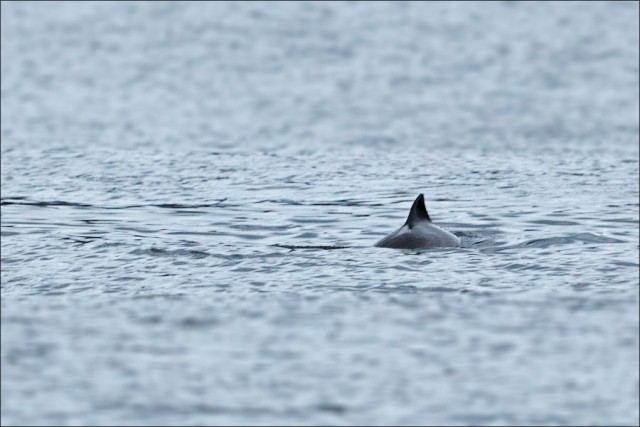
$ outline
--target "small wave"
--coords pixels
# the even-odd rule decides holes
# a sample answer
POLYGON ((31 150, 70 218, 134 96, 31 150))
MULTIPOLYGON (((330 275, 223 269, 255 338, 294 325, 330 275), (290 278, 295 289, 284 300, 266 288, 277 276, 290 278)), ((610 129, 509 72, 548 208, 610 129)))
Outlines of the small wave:
POLYGON ((7 205, 17 205, 36 206, 40 207, 59 206, 66 206, 87 208, 88 207, 92 207, 92 205, 80 203, 73 202, 59 201, 28 201, 21 198, 9 198, 0 200, 0 205, 4 206, 7 205))
POLYGON ((604 236, 600 236, 589 233, 580 233, 567 236, 536 239, 534 239, 515 246, 526 247, 547 248, 552 246, 568 244, 579 242, 584 243, 622 243, 625 241, 604 236))
POLYGON ((0 205, 18 205, 44 207, 50 207, 65 206, 83 208, 91 208, 115 210, 148 207, 155 207, 165 209, 191 209, 217 207, 221 207, 223 202, 227 200, 227 198, 219 199, 212 203, 200 204, 169 203, 155 204, 145 204, 114 206, 103 206, 74 202, 70 202, 57 200, 51 201, 30 201, 23 197, 0 198, 0 205))
POLYGON ((327 250, 342 249, 346 249, 350 247, 348 246, 343 246, 321 245, 311 245, 307 246, 301 245, 288 245, 276 244, 272 246, 293 250, 300 249, 314 249, 327 250))
POLYGON ((201 208, 216 207, 228 199, 224 198, 219 200, 212 204, 211 203, 207 204, 183 204, 175 203, 159 204, 155 204, 135 206, 136 207, 145 207, 143 206, 154 207, 172 209, 192 209, 201 208))
POLYGON ((573 225, 578 225, 578 223, 573 221, 568 221, 548 220, 533 220, 527 222, 532 224, 549 225, 556 225, 560 226, 573 225))
POLYGON ((90 243, 98 239, 98 237, 88 236, 79 236, 77 237, 64 237, 63 240, 66 240, 74 243, 81 244, 85 244, 90 243))
POLYGON ((321 202, 312 202, 307 205, 314 206, 375 206, 369 202, 344 199, 345 200, 340 200, 321 202))
POLYGON ((517 244, 501 246, 502 245, 480 245, 482 251, 497 252, 507 250, 523 248, 539 248, 543 249, 555 246, 579 243, 601 244, 618 243, 623 243, 626 241, 604 236, 600 236, 590 233, 580 233, 566 236, 550 237, 547 238, 533 239, 517 244))
POLYGON ((210 256, 210 254, 204 251, 192 250, 181 249, 175 250, 169 250, 158 248, 153 247, 148 249, 137 249, 130 252, 130 254, 137 255, 148 255, 156 257, 180 257, 184 256, 197 259, 204 258, 210 256))

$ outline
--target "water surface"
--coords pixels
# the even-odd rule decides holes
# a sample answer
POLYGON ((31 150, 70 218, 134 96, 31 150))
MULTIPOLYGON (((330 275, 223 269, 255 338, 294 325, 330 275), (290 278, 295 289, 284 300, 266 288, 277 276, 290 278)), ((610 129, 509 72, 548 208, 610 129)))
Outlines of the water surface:
POLYGON ((2 3, 1 239, 2 293, 2 424, 170 425, 257 424, 638 425, 639 417, 638 3, 174 3, 2 3), (402 225, 417 194, 424 193, 432 220, 462 238, 461 248, 415 251, 374 248, 375 241, 402 225))

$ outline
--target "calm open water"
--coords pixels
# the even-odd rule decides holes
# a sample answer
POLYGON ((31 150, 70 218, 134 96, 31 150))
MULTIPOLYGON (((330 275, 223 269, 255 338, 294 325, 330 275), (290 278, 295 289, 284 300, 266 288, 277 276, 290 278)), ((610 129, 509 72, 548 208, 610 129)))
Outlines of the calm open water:
POLYGON ((452 424, 637 425, 639 421, 639 124, 638 3, 295 3, 108 3, 2 3, 1 10, 1 252, 1 425, 340 424, 452 424), (461 248, 415 251, 374 248, 373 243, 402 224, 415 197, 422 192, 433 220, 462 238, 461 248))

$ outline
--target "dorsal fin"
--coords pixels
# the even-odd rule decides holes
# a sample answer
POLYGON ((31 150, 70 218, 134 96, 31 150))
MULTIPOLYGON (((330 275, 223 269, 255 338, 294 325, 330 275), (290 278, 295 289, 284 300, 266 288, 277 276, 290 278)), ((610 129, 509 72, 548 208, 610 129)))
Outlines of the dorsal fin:
POLYGON ((425 205, 424 198, 422 192, 416 199, 413 204, 410 211, 409 215, 405 224, 410 228, 414 228, 412 227, 419 222, 424 220, 431 221, 425 205))

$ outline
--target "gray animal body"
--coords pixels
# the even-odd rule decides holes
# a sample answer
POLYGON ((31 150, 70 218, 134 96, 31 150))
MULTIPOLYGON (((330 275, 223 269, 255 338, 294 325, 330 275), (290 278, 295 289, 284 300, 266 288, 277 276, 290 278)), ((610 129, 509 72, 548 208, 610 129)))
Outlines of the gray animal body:
POLYGON ((423 194, 420 194, 413 203, 408 218, 404 225, 389 235, 377 242, 374 246, 389 248, 410 249, 443 247, 454 247, 459 246, 460 242, 459 238, 451 233, 433 224, 426 209, 423 194))

